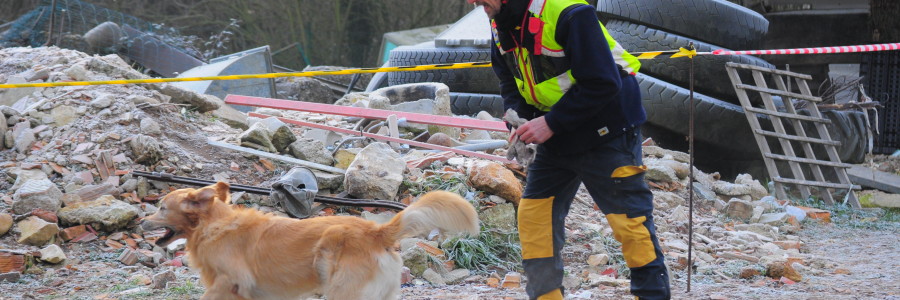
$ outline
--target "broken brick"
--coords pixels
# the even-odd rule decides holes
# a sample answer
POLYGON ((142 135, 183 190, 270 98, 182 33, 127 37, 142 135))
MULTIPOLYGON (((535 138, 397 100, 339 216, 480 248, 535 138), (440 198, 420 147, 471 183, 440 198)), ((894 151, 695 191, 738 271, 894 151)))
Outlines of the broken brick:
POLYGON ((130 266, 135 265, 138 261, 138 256, 137 252, 127 248, 125 248, 118 258, 117 260, 121 262, 126 265, 130 266))
POLYGON ((503 281, 500 285, 504 288, 517 288, 521 286, 521 274, 516 272, 508 272, 504 277, 503 281))
POLYGON ((82 235, 87 232, 86 226, 84 225, 77 225, 79 226, 75 226, 67 228, 61 231, 60 234, 64 241, 69 241, 74 239, 82 235))
POLYGON ((14 272, 23 272, 25 269, 25 259, 24 255, 15 254, 3 252, 0 252, 0 273, 14 272))

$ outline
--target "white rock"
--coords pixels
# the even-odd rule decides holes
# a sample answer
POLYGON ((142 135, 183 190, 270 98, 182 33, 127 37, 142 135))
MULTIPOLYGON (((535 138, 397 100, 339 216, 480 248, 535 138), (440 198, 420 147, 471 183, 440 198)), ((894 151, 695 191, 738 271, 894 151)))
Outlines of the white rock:
POLYGON ((52 244, 40 250, 41 256, 40 260, 53 264, 59 263, 67 259, 66 255, 60 247, 55 244, 52 244))

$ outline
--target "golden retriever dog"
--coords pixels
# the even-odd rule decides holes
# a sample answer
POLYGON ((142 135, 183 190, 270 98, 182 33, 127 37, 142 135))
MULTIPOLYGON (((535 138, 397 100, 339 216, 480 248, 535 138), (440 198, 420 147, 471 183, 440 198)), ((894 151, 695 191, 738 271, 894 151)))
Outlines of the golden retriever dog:
POLYGON ((395 249, 399 239, 428 233, 435 229, 449 234, 460 233, 476 234, 479 230, 477 214, 472 205, 456 194, 443 191, 430 192, 398 214, 388 223, 381 225, 357 217, 343 216, 320 217, 301 220, 264 214, 256 210, 230 206, 229 184, 220 182, 200 189, 180 189, 167 194, 162 200, 158 212, 144 219, 141 224, 144 230, 166 229, 166 234, 155 242, 162 247, 179 238, 186 238, 191 267, 198 270, 206 290, 203 299, 299 299, 320 294, 331 300, 354 299, 395 299, 399 298, 402 261, 395 249))

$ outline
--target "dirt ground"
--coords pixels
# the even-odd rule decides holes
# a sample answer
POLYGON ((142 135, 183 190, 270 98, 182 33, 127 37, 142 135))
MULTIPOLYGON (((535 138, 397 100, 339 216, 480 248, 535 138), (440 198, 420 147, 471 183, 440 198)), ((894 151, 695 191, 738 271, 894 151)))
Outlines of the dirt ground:
MULTIPOLYGON (((837 213, 833 224, 805 222, 803 231, 797 233, 805 243, 801 251, 822 258, 810 263, 822 264, 805 272, 803 281, 793 284, 785 284, 779 281, 759 276, 747 280, 727 278, 721 276, 697 274, 692 276, 691 293, 686 292, 687 284, 685 271, 675 271, 672 277, 673 299, 900 299, 900 223, 851 214, 845 215, 837 213)), ((63 264, 44 269, 38 274, 26 274, 16 283, 0 282, 0 299, 197 299, 203 292, 196 273, 185 267, 163 266, 153 269, 140 265, 124 266, 115 259, 119 252, 106 252, 100 239, 86 243, 68 243, 61 246, 69 258, 63 264), (147 286, 153 275, 168 270, 175 272, 176 280, 163 289, 152 289, 147 286)), ((523 288, 502 289, 485 286, 483 277, 476 276, 469 279, 470 283, 439 287, 423 286, 407 286, 402 289, 401 299, 526 299, 523 288)), ((600 286, 568 292, 567 299, 630 299, 625 286, 612 287, 600 286)), ((16 244, 12 236, 8 235, 0 239, 0 248, 10 248, 16 244)), ((581 267, 574 264, 569 268, 571 273, 581 267)))

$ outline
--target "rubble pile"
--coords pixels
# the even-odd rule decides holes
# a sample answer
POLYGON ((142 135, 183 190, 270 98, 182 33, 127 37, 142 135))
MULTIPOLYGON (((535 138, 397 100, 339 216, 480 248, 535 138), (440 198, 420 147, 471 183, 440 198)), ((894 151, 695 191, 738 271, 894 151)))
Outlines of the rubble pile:
MULTIPOLYGON (((156 212, 158 200, 175 186, 134 176, 131 171, 150 171, 264 187, 293 166, 278 161, 207 145, 208 139, 309 162, 319 166, 346 169, 344 175, 315 170, 320 193, 345 195, 352 198, 393 200, 409 203, 427 190, 442 189, 461 193, 478 208, 485 233, 479 238, 504 239, 506 246, 516 245, 515 206, 521 196, 525 171, 521 166, 365 139, 344 136, 330 131, 289 126, 275 117, 282 117, 331 126, 425 141, 451 146, 463 146, 480 141, 506 140, 506 133, 376 121, 261 108, 255 112, 273 117, 253 118, 228 107, 220 99, 161 84, 12 89, 0 91, 0 173, 0 250, 0 271, 0 279, 35 287, 32 293, 66 295, 84 288, 66 278, 93 277, 134 286, 117 294, 132 295, 184 285, 198 276, 187 269, 183 240, 162 249, 151 243, 162 236, 161 230, 144 232, 136 225, 141 218, 156 212)), ((765 185, 745 174, 730 182, 722 181, 717 174, 694 169, 695 182, 691 182, 687 154, 645 145, 646 178, 655 196, 657 233, 675 279, 689 268, 713 279, 740 278, 791 283, 803 280, 803 275, 834 271, 838 266, 803 252, 803 242, 795 234, 807 220, 827 222, 827 212, 792 206, 771 196, 765 185), (694 265, 687 264, 689 203, 687 187, 694 189, 694 265)), ((569 272, 564 284, 571 293, 582 294, 594 289, 628 289, 628 275, 620 250, 606 221, 583 188, 578 194, 567 223, 568 246, 563 250, 569 272)), ((115 56, 94 56, 53 47, 47 48, 9 48, 0 50, 0 82, 50 82, 147 78, 115 56)), ((470 284, 501 288, 519 288, 525 279, 512 267, 466 268, 450 254, 454 251, 440 235, 403 240, 400 249, 405 262, 403 284, 470 284)), ((444 115, 450 115, 449 90, 444 84, 419 84, 344 96, 336 104, 444 115)), ((384 223, 396 212, 367 208, 319 206, 315 208, 318 215, 350 214, 384 223)), ((283 216, 280 204, 266 196, 233 193, 233 202, 283 216)), ((504 157, 504 148, 487 151, 504 157)), ((485 113, 478 118, 495 120, 485 113)))

